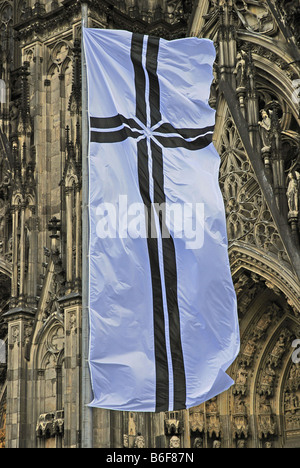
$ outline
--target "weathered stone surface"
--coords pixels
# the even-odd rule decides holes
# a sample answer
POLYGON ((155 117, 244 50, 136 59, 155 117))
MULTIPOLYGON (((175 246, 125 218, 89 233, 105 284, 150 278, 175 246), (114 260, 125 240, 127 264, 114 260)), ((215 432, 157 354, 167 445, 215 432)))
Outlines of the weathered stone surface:
MULTIPOLYGON (((299 225, 300 131, 299 95, 300 69, 298 5, 296 1, 178 0, 117 0, 86 0, 90 27, 109 27, 156 35, 169 39, 193 35, 209 38, 215 42, 217 51, 210 103, 216 110, 215 145, 221 157, 220 184, 226 209, 230 260, 238 301, 241 336, 241 352, 229 371, 236 383, 229 391, 195 408, 163 414, 146 414, 93 410, 93 447, 133 449, 143 447, 170 448, 267 448, 300 447, 300 365, 293 357, 295 339, 300 339, 299 225)), ((81 423, 82 310, 81 205, 82 196, 81 137, 81 2, 76 0, 6 1, 0 0, 0 95, 5 97, 0 105, 0 339, 5 348, 5 362, 0 362, 0 447, 81 448, 83 437, 81 423)))

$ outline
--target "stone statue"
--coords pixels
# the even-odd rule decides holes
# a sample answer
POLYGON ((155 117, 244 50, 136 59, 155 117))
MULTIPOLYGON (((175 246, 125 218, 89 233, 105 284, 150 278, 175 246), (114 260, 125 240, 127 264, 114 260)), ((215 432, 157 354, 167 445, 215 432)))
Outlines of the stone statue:
POLYGON ((271 357, 270 362, 272 363, 274 362, 276 366, 277 365, 279 360, 280 360, 285 351, 285 336, 282 334, 281 334, 273 349, 273 350, 271 353, 271 357))
POLYGON ((274 381, 275 377, 275 371, 271 366, 269 362, 263 374, 262 378, 262 382, 263 384, 272 385, 274 381))
POLYGON ((288 202, 289 212, 298 213, 299 211, 299 185, 300 175, 296 170, 295 173, 291 172, 288 175, 288 181, 287 196, 288 202))
POLYGON ((202 438, 198 437, 197 438, 196 437, 193 445, 193 448, 203 448, 203 442, 202 438))
POLYGON ((234 403, 234 408, 235 414, 245 414, 247 413, 247 409, 245 403, 245 402, 241 395, 237 395, 235 398, 234 403))
POLYGON ((179 437, 174 435, 174 436, 171 437, 170 441, 169 448, 173 448, 176 449, 176 448, 180 448, 180 439, 179 437))
POLYGON ((299 407, 299 400, 298 396, 294 393, 290 394, 291 393, 287 393, 285 396, 285 409, 292 412, 292 414, 296 412, 296 411, 299 407))
POLYGON ((217 449, 221 448, 221 442, 219 440, 215 440, 213 443, 213 448, 219 448, 217 449))
POLYGON ((247 383, 247 379, 248 373, 246 370, 245 365, 243 362, 237 373, 237 375, 236 384, 241 385, 246 385, 247 383))
POLYGON ((218 410, 217 397, 214 397, 208 401, 207 404, 207 412, 212 413, 216 413, 218 410))
POLYGON ((6 220, 7 206, 4 200, 0 199, 0 238, 3 242, 4 241, 5 235, 5 226, 6 220))
POLYGON ((244 354, 248 356, 252 357, 256 350, 257 346, 254 338, 252 339, 250 339, 247 343, 244 350, 244 354))
POLYGON ((237 88, 239 88, 246 87, 247 71, 246 59, 247 55, 245 51, 241 50, 242 51, 237 54, 237 62, 235 70, 234 71, 235 76, 236 74, 237 84, 237 88))
POLYGON ((288 380, 293 383, 293 382, 297 382, 300 377, 300 370, 296 363, 295 365, 294 363, 290 371, 289 378, 288 380))
POLYGON ((259 339, 264 335, 272 321, 273 315, 274 315, 273 310, 271 305, 267 310, 267 312, 261 317, 256 326, 254 332, 255 336, 259 339))
POLYGON ((263 149, 266 148, 270 148, 271 144, 270 140, 271 120, 271 119, 266 110, 262 110, 261 113, 262 116, 262 120, 258 122, 260 126, 260 132, 262 141, 263 149))
POLYGON ((237 443, 237 448, 243 449, 241 448, 246 448, 246 444, 245 440, 241 439, 242 440, 238 440, 237 443))
POLYGON ((141 433, 138 433, 135 439, 134 444, 134 448, 139 448, 137 449, 145 448, 145 440, 143 436, 142 437, 141 433))
POLYGON ((269 415, 273 414, 272 413, 271 405, 266 395, 264 394, 263 393, 260 397, 259 406, 259 410, 260 414, 269 415))
POLYGON ((17 134, 18 130, 18 125, 19 109, 15 103, 11 101, 10 106, 10 119, 11 131, 11 135, 14 136, 17 134))
POLYGON ((125 448, 129 448, 129 439, 127 434, 123 434, 123 447, 125 448))

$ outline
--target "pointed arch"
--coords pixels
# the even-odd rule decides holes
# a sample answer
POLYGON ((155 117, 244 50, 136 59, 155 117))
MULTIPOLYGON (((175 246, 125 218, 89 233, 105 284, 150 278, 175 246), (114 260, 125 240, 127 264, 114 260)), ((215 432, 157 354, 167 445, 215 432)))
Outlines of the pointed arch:
POLYGON ((61 441, 54 429, 55 420, 55 416, 58 410, 63 412, 63 394, 65 386, 64 359, 65 337, 64 318, 57 312, 50 315, 44 323, 35 329, 31 351, 33 368, 37 374, 37 378, 34 382, 33 391, 33 395, 36 399, 36 404, 33 409, 33 420, 36 424, 36 436, 39 438, 39 447, 61 447, 61 441), (48 430, 43 431, 40 429, 46 425, 48 430))

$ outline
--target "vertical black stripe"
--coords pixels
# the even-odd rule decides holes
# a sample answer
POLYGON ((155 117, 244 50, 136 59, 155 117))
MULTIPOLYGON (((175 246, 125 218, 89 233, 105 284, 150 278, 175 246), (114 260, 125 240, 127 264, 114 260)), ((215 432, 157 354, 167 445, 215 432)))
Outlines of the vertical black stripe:
MULTIPOLYGON (((138 157, 138 168, 139 186, 143 202, 147 210, 148 232, 147 241, 150 263, 153 294, 154 332, 156 371, 156 412, 167 411, 169 407, 169 373, 166 343, 164 311, 162 288, 159 260, 157 235, 154 223, 153 208, 149 191, 148 147, 146 138, 137 143, 138 157)), ((165 284, 168 311, 170 344, 173 372, 174 394, 173 408, 177 411, 186 407, 186 382, 180 331, 180 320, 177 293, 177 271, 174 242, 170 235, 165 236, 167 228, 164 221, 163 213, 158 213, 162 242, 165 284)), ((151 127, 161 121, 160 105, 160 88, 157 74, 159 45, 159 38, 149 37, 148 42, 146 61, 146 68, 149 78, 149 99, 151 127)), ((143 52, 143 35, 133 34, 131 56, 134 67, 136 95, 136 117, 147 126, 146 101, 145 91, 146 87, 145 73, 142 64, 143 52)), ((165 201, 163 171, 163 161, 161 148, 151 140, 154 189, 154 203, 162 205, 165 201)))
POLYGON ((145 73, 142 64, 143 47, 144 35, 134 33, 132 36, 131 53, 131 58, 134 68, 135 77, 136 99, 136 117, 145 125, 147 125, 146 108, 146 97, 145 99, 146 82, 145 73))
POLYGON ((158 78, 157 74, 158 60, 159 45, 160 39, 156 37, 152 37, 150 36, 148 40, 147 56, 146 63, 146 67, 149 77, 149 85, 150 89, 149 98, 150 105, 151 123, 151 128, 161 120, 160 105, 160 90, 158 78))
POLYGON ((186 407, 186 381, 182 347, 180 329, 180 319, 178 303, 177 288, 177 270, 174 241, 169 232, 165 223, 165 204, 166 200, 164 192, 163 159, 161 149, 152 139, 151 143, 153 168, 154 190, 154 201, 159 217, 162 240, 165 282, 169 323, 170 343, 172 360, 174 384, 174 410, 179 410, 186 407), (159 211, 157 204, 160 205, 159 211))
POLYGON ((144 139, 137 143, 138 169, 139 186, 144 205, 146 206, 147 226, 148 230, 147 235, 147 241, 150 264, 153 295, 154 331, 155 359, 156 367, 156 412, 168 411, 169 407, 169 374, 165 332, 164 312, 161 279, 159 263, 157 235, 153 235, 156 231, 155 225, 151 225, 154 221, 153 210, 153 206, 151 202, 149 191, 149 178, 147 141, 144 139))

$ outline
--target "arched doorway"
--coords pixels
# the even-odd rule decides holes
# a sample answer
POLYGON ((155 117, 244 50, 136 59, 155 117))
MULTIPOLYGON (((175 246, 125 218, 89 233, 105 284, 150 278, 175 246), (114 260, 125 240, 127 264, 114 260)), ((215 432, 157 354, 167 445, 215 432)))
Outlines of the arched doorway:
POLYGON ((283 262, 280 266, 271 256, 262 258, 252 249, 232 246, 230 253, 233 274, 238 300, 241 337, 241 351, 231 370, 231 374, 236 382, 230 393, 231 419, 233 431, 233 446, 239 447, 239 443, 243 439, 243 446, 249 448, 278 448, 299 446, 300 412, 300 384, 299 363, 293 361, 293 343, 299 336, 299 300, 297 285, 289 269, 285 269, 283 262))

